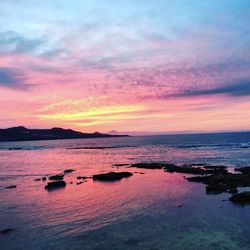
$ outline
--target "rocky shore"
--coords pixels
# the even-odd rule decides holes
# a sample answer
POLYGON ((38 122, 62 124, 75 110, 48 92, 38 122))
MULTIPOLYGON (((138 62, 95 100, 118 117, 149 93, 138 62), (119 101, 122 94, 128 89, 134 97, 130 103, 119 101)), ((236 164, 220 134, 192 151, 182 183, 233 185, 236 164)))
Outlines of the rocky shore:
MULTIPOLYGON (((117 167, 146 169, 151 170, 155 169, 170 173, 188 174, 185 179, 190 182, 197 182, 205 185, 205 190, 207 194, 216 194, 227 193, 231 194, 228 200, 236 204, 244 205, 250 203, 250 167, 235 168, 233 173, 228 172, 228 167, 219 165, 193 164, 177 165, 172 163, 162 162, 141 162, 139 163, 134 163, 130 164, 126 163, 118 163, 112 165, 117 167), (239 189, 249 187, 249 192, 239 192, 239 189)), ((88 181, 86 179, 93 179, 93 181, 117 181, 126 178, 131 177, 134 173, 126 171, 120 172, 111 172, 95 174, 92 176, 76 176, 76 186, 88 181)), ((61 173, 49 176, 44 176, 34 179, 34 181, 48 181, 45 187, 46 190, 53 190, 59 188, 64 188, 67 184, 64 180, 64 176, 77 171, 73 169, 66 169, 61 173)), ((16 185, 5 186, 6 189, 11 189, 16 188, 16 185)), ((144 172, 133 172, 136 173, 144 174, 144 172)), ((69 184, 73 184, 72 180, 69 184)))
POLYGON ((219 194, 225 192, 232 194, 228 201, 243 205, 250 203, 250 192, 244 192, 238 193, 238 189, 242 187, 250 187, 250 167, 246 167, 238 168, 234 169, 235 172, 241 172, 239 173, 229 173, 226 166, 213 166, 202 164, 192 164, 179 166, 172 163, 154 163, 141 163, 131 164, 131 167, 150 169, 162 169, 167 172, 172 173, 179 173, 195 175, 196 176, 186 177, 187 180, 191 182, 197 182, 202 183, 206 185, 206 194, 219 194))

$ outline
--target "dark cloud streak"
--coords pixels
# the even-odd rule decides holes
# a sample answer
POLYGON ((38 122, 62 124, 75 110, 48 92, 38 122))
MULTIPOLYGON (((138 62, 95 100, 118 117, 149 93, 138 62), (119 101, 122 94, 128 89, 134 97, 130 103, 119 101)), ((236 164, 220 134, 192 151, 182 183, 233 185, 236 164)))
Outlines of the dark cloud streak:
POLYGON ((25 82, 25 77, 23 73, 16 69, 4 67, 1 67, 0 70, 0 86, 10 88, 22 90, 27 90, 32 86, 26 83, 25 82))
POLYGON ((38 49, 43 45, 45 41, 42 39, 37 39, 39 38, 33 39, 26 38, 13 31, 6 31, 0 33, 0 51, 3 52, 17 52, 21 53, 34 51, 38 49))
POLYGON ((229 85, 218 86, 214 88, 209 89, 191 90, 185 90, 183 93, 177 94, 177 97, 182 97, 208 95, 213 95, 224 94, 237 97, 238 96, 249 96, 250 94, 250 80, 243 80, 238 82, 237 82, 229 84, 229 85))
POLYGON ((59 48, 55 48, 45 37, 36 37, 32 38, 25 36, 13 31, 3 31, 5 32, 0 32, 0 54, 33 54, 39 56, 47 57, 60 56, 66 53, 67 52, 63 49, 59 48))

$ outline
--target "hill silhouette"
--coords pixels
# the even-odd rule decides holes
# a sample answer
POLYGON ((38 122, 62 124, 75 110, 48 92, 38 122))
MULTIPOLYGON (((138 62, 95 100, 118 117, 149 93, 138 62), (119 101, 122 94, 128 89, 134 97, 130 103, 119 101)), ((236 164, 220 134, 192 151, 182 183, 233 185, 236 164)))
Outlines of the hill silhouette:
POLYGON ((0 129, 0 141, 20 141, 41 140, 46 140, 67 139, 92 138, 118 137, 120 137, 129 136, 127 135, 117 135, 103 134, 98 132, 90 133, 84 133, 70 129, 57 128, 57 127, 49 129, 29 129, 25 127, 21 126, 17 126, 19 127, 15 127, 4 129, 0 129))

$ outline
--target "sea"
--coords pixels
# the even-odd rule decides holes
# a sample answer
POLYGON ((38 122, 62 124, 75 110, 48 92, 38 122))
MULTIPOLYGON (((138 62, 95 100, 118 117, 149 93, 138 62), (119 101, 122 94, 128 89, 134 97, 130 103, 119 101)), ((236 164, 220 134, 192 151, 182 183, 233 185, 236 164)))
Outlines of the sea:
POLYGON ((208 195, 203 184, 186 181, 187 174, 165 172, 159 168, 154 170, 132 168, 127 165, 121 166, 115 165, 145 162, 166 162, 180 165, 185 164, 195 164, 222 165, 227 166, 230 172, 239 167, 250 166, 250 133, 243 132, 239 133, 229 133, 119 137, 109 138, 62 140, 11 142, 0 142, 0 231, 11 227, 10 233, 0 234, 0 250, 81 249, 85 250, 140 249, 145 250, 200 249, 250 250, 250 205, 240 206, 228 201, 230 194, 226 193, 215 195, 208 195), (133 176, 118 181, 108 182, 95 181, 90 178, 83 182, 76 180, 78 176, 90 177, 95 174, 106 173, 112 171, 116 172, 127 171, 132 172, 133 176), (65 174, 66 187, 50 191, 45 189, 46 181, 34 181, 35 179, 63 173, 67 169, 75 169, 72 173, 65 174), (16 185, 16 188, 6 189, 6 186, 16 185))

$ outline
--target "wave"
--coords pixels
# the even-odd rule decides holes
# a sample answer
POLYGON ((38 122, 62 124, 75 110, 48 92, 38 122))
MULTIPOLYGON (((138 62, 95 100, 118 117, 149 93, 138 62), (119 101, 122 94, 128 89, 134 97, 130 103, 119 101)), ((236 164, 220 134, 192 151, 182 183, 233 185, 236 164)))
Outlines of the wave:
POLYGON ((233 143, 230 143, 226 144, 213 144, 211 145, 207 144, 191 145, 176 145, 171 147, 183 149, 196 148, 207 148, 211 149, 215 148, 214 149, 223 147, 230 148, 250 148, 250 143, 243 143, 237 144, 233 143))
POLYGON ((239 147, 242 148, 250 148, 250 142, 246 143, 241 143, 239 147))

